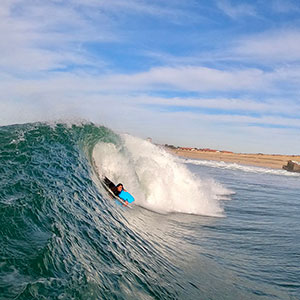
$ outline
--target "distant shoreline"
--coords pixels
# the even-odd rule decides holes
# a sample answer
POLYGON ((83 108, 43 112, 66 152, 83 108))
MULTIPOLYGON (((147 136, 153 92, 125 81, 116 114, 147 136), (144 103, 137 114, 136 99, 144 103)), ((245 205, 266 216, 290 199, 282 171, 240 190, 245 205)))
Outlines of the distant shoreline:
POLYGON ((195 159, 204 160, 221 161, 246 165, 261 167, 276 169, 282 169, 283 165, 286 165, 289 160, 300 161, 300 156, 293 155, 259 154, 247 154, 216 151, 217 152, 213 152, 198 150, 193 150, 175 149, 167 148, 170 152, 177 155, 181 157, 195 159))

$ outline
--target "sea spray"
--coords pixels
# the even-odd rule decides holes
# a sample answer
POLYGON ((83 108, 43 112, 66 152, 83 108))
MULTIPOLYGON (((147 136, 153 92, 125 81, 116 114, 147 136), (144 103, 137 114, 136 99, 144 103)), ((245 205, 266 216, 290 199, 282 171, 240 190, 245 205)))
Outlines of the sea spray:
POLYGON ((116 183, 121 181, 129 191, 135 196, 137 204, 151 210, 161 213, 177 212, 215 216, 223 216, 223 210, 220 200, 225 195, 230 195, 230 192, 220 184, 211 179, 205 181, 194 175, 188 170, 184 164, 178 162, 176 158, 162 148, 155 145, 147 141, 125 134, 122 137, 120 144, 106 143, 101 142, 96 145, 94 149, 93 156, 100 177, 107 176, 116 183))

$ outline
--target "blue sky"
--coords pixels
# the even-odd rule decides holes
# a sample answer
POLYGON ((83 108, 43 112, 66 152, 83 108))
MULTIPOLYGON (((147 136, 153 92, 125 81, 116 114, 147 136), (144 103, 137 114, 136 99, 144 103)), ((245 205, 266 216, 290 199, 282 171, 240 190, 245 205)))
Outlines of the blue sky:
POLYGON ((0 125, 23 122, 84 119, 108 126, 120 132, 126 132, 143 137, 151 136, 155 142, 179 145, 231 150, 238 152, 257 152, 291 154, 300 154, 300 2, 291 0, 245 1, 221 0, 200 1, 192 0, 179 1, 113 0, 109 1, 97 0, 2 0, 0 7, 0 53, 0 125))

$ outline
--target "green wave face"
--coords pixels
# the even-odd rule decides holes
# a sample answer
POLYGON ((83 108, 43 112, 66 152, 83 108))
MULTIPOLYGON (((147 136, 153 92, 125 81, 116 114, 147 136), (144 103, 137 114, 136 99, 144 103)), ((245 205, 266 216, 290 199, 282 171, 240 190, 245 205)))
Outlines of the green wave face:
POLYGON ((122 138, 107 128, 90 124, 72 125, 35 123, 0 127, 0 300, 15 299, 21 300, 38 299, 129 299, 155 298, 176 299, 177 291, 172 288, 176 269, 164 249, 157 246, 156 238, 149 240, 149 234, 143 230, 143 224, 136 224, 149 216, 137 217, 142 209, 127 210, 110 199, 99 183, 97 176, 99 169, 94 163, 93 154, 96 145, 112 145, 125 154, 122 138), (162 283, 157 277, 158 271, 166 277, 162 283))
POLYGON ((31 124, 9 126, 0 128, 0 255, 0 299, 37 299, 61 297, 60 299, 70 299, 78 296, 91 299, 87 294, 91 293, 100 296, 102 284, 97 284, 96 292, 89 286, 94 284, 88 280, 92 276, 98 276, 99 265, 108 268, 104 253, 104 259, 100 253, 107 251, 100 244, 106 240, 107 231, 103 228, 110 226, 108 218, 102 217, 109 212, 110 207, 106 205, 101 196, 91 177, 93 170, 90 163, 93 146, 99 141, 114 143, 118 143, 118 136, 105 127, 98 127, 92 124, 74 125, 58 124, 52 125, 35 123, 31 124), (101 226, 97 227, 95 221, 99 216, 100 211, 102 216, 101 226))

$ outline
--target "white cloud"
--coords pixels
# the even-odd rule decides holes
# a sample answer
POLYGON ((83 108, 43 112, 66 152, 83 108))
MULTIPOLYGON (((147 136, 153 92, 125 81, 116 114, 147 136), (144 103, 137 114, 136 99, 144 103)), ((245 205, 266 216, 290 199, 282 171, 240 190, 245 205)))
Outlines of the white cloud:
POLYGON ((169 3, 131 0, 125 1, 81 0, 59 1, 37 1, 3 0, 0 6, 0 33, 1 37, 0 46, 1 57, 0 62, 0 67, 6 71, 17 72, 36 72, 66 67, 73 64, 78 66, 83 65, 103 67, 107 63, 84 50, 85 43, 100 43, 113 42, 118 43, 125 39, 123 23, 134 14, 139 16, 144 15, 160 18, 167 22, 172 21, 177 22, 192 18, 193 11, 189 10, 187 4, 183 5, 180 1, 169 3))
POLYGON ((299 4, 296 0, 296 2, 292 2, 288 0, 274 0, 271 2, 271 6, 275 13, 292 13, 299 12, 300 8, 299 4))
POLYGON ((0 119, 1 125, 16 123, 40 121, 67 120, 85 119, 99 123, 122 132, 126 131, 143 137, 152 136, 156 142, 202 147, 208 147, 245 152, 267 152, 272 153, 277 152, 294 153, 299 143, 295 138, 300 127, 300 120, 287 118, 267 117, 255 117, 217 114, 209 115, 203 113, 199 114, 188 112, 155 111, 139 106, 137 100, 127 96, 92 96, 83 100, 80 94, 69 98, 51 94, 46 96, 42 99, 30 99, 26 101, 17 102, 9 101, 0 101, 0 119), (265 125, 275 126, 295 126, 296 129, 276 128, 266 128, 265 125))
POLYGON ((257 13, 254 7, 248 4, 244 3, 236 5, 232 4, 231 3, 230 1, 222 0, 221 0, 217 2, 218 9, 219 8, 225 14, 230 17, 230 18, 235 19, 246 16, 257 16, 257 13))
POLYGON ((193 3, 193 1, 187 0, 183 2, 181 1, 158 1, 136 0, 129 0, 125 1, 121 0, 108 1, 104 0, 88 0, 83 2, 82 0, 73 0, 72 2, 78 5, 88 7, 94 9, 98 9, 106 13, 111 14, 117 14, 119 18, 124 17, 124 13, 127 15, 131 15, 135 14, 142 15, 146 15, 160 18, 164 18, 168 22, 173 22, 184 21, 187 17, 191 18, 195 18, 193 11, 189 8, 193 3))
MULTIPOLYGON (((180 117, 189 121, 200 119, 208 123, 249 124, 261 124, 261 126, 269 125, 273 126, 300 127, 300 119, 299 114, 300 102, 294 101, 270 100, 263 103, 247 99, 228 99, 224 98, 212 99, 203 98, 191 99, 153 97, 148 95, 142 95, 130 96, 130 94, 116 91, 114 92, 100 93, 90 88, 95 83, 89 84, 84 80, 80 86, 78 82, 68 81, 52 82, 53 86, 49 86, 46 84, 36 84, 30 85, 28 81, 26 85, 12 84, 3 91, 1 93, 0 103, 2 103, 1 116, 0 118, 2 122, 12 117, 16 120, 21 119, 26 119, 28 115, 33 116, 38 119, 48 119, 76 115, 83 117, 95 119, 95 114, 103 113, 103 106, 108 111, 114 111, 117 106, 119 112, 124 112, 128 117, 128 111, 136 109, 147 111, 159 112, 165 115, 171 115, 175 118, 180 117), (172 113, 173 107, 181 107, 182 109, 172 113), (203 110, 197 110, 193 111, 193 108, 203 108, 203 110), (20 111, 17 115, 12 110, 20 111), (212 109, 208 114, 206 109, 212 109), (23 111, 28 112, 22 116, 23 111), (4 99, 12 99, 9 101, 4 99), (9 112, 6 110, 10 108, 9 112)), ((132 115, 136 119, 136 115, 132 115)))
POLYGON ((117 88, 140 91, 144 89, 168 90, 205 91, 248 90, 254 90, 264 86, 267 87, 269 83, 268 84, 267 78, 262 71, 257 69, 235 70, 231 70, 229 71, 203 67, 184 66, 186 67, 161 67, 153 68, 146 72, 127 75, 114 75, 104 78, 101 84, 107 88, 111 87, 112 89, 117 88))
POLYGON ((53 73, 45 75, 40 78, 28 79, 21 79, 4 76, 1 84, 2 92, 14 90, 20 95, 26 95, 36 93, 49 93, 52 91, 63 93, 114 93, 144 93, 152 91, 172 91, 217 92, 222 93, 226 92, 239 91, 246 93, 262 93, 265 95, 270 94, 283 98, 288 96, 290 91, 297 90, 300 83, 300 73, 298 68, 287 68, 278 69, 274 71, 264 72, 258 69, 226 70, 220 70, 211 68, 199 67, 188 67, 161 67, 153 68, 147 71, 130 74, 120 74, 120 73, 101 75, 90 75, 83 72, 71 73, 53 73), (281 88, 285 83, 289 88, 288 92, 281 88))
POLYGON ((53 2, 43 2, 29 1, 25 3, 21 1, 14 1, 10 2, 5 2, 0 11, 0 33, 1 37, 0 48, 1 55, 0 64, 0 68, 13 72, 34 72, 64 67, 70 65, 94 65, 94 63, 89 55, 81 48, 81 44, 87 41, 100 42, 108 42, 116 41, 117 39, 105 15, 97 14, 92 20, 86 17, 78 10, 71 6, 53 2))
MULTIPOLYGON (((0 106, 0 125, 5 125, 15 123, 42 121, 86 119, 112 128, 122 132, 126 131, 143 137, 152 136, 157 142, 196 146, 204 146, 244 152, 279 152, 292 153, 297 147, 294 141, 300 128, 300 118, 293 118, 280 116, 280 108, 285 105, 279 101, 270 102, 264 106, 250 100, 236 99, 168 99, 140 95, 135 97, 125 93, 108 94, 86 93, 86 89, 80 90, 86 82, 81 86, 70 92, 71 83, 65 91, 62 87, 57 88, 37 84, 30 89, 27 85, 27 93, 23 90, 18 94, 17 86, 4 95, 1 91, 0 106), (214 112, 208 114, 204 111, 173 112, 167 108, 163 110, 149 107, 143 104, 160 104, 165 101, 169 107, 180 104, 191 107, 218 108, 224 111, 220 113, 214 112), (243 101, 247 110, 244 114, 235 114, 234 110, 242 107, 243 101), (249 116, 247 111, 259 112, 262 116, 249 116), (268 126, 275 127, 283 126, 288 128, 267 128, 268 126), (260 135, 253 132, 252 128, 256 128, 260 135), (274 111, 267 112, 272 106, 274 111), (282 140, 287 141, 283 146, 282 140), (277 117, 271 114, 278 113, 277 117), (293 137, 287 140, 286 136, 293 137)), ((292 103, 290 108, 297 108, 297 103, 292 103)))
POLYGON ((275 31, 267 32, 242 39, 237 47, 234 52, 243 57, 247 56, 250 58, 263 60, 270 61, 285 62, 294 61, 300 61, 300 31, 296 30, 277 30, 275 31))
POLYGON ((270 99, 262 101, 256 101, 252 99, 232 98, 178 98, 180 97, 172 98, 163 98, 147 96, 143 96, 139 97, 136 97, 136 102, 146 104, 159 105, 166 108, 171 107, 193 108, 216 109, 226 111, 234 113, 234 112, 249 113, 254 113, 268 115, 272 115, 276 114, 280 115, 284 114, 292 117, 292 116, 296 117, 300 116, 300 101, 297 102, 286 99, 270 99))
POLYGON ((2 90, 11 90, 17 87, 18 93, 23 94, 33 93, 41 91, 46 92, 53 90, 62 92, 84 92, 88 93, 97 92, 105 93, 129 92, 164 91, 176 90, 187 91, 234 91, 238 90, 251 91, 259 90, 261 88, 267 89, 271 83, 267 75, 258 70, 243 70, 223 71, 214 69, 199 67, 180 67, 176 68, 164 67, 150 69, 150 71, 131 74, 116 74, 110 75, 92 76, 85 74, 64 74, 54 73, 49 76, 43 78, 22 80, 12 78, 2 82, 2 90))
POLYGON ((165 112, 166 115, 173 115, 174 118, 181 116, 187 120, 194 120, 198 119, 213 124, 213 123, 222 124, 226 123, 229 124, 257 125, 260 125, 260 127, 273 126, 279 126, 300 128, 300 118, 291 118, 275 116, 265 116, 255 117, 246 115, 224 114, 220 114, 216 113, 212 114, 199 113, 189 112, 165 112))

